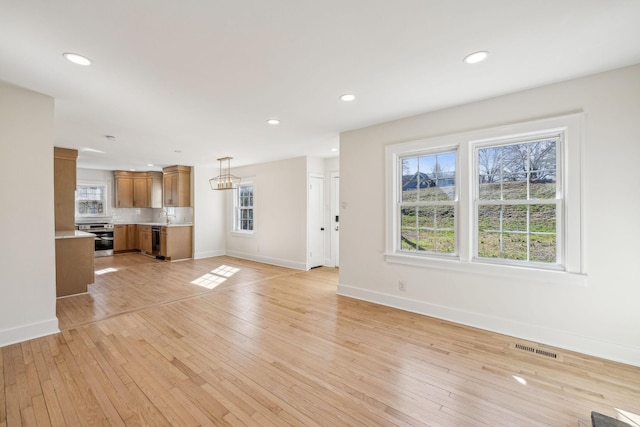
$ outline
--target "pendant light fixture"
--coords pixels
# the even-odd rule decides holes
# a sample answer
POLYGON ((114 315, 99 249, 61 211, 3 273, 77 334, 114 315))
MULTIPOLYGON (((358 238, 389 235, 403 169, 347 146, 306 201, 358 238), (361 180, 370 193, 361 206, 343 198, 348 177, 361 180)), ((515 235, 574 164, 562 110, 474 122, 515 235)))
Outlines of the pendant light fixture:
POLYGON ((210 184, 212 190, 228 190, 237 189, 240 182, 241 178, 238 177, 231 174, 230 163, 231 157, 225 157, 216 159, 219 163, 219 175, 209 180, 210 184), (225 161, 227 162, 226 173, 223 173, 223 163, 225 161))

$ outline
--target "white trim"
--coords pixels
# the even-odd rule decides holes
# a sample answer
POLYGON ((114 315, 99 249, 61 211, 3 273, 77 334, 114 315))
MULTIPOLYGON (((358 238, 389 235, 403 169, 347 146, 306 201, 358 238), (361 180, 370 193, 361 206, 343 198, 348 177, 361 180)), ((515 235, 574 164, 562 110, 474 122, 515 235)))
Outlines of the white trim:
POLYGON ((473 258, 474 234, 473 166, 475 145, 483 143, 537 135, 542 133, 557 132, 564 134, 561 159, 563 172, 564 224, 557 227, 566 246, 564 257, 566 274, 560 281, 554 266, 549 266, 550 273, 544 281, 563 283, 566 281, 584 286, 585 269, 582 242, 583 223, 582 218, 582 166, 584 113, 577 113, 568 115, 461 133, 389 145, 385 147, 386 205, 385 233, 386 237, 386 261, 433 268, 456 269, 483 274, 491 274, 495 271, 521 278, 523 269, 529 278, 530 271, 537 271, 534 264, 514 270, 509 264, 498 265, 473 258), (399 197, 397 182, 400 157, 437 150, 449 150, 457 146, 457 188, 459 200, 456 235, 458 259, 402 252, 398 250, 399 235, 397 201, 399 197), (467 264, 487 264, 486 268, 466 267, 467 264))
POLYGON ((541 326, 459 309, 427 303, 341 284, 337 288, 337 294, 343 296, 392 307, 407 311, 473 327, 522 339, 582 353, 618 362, 640 367, 640 347, 626 346, 618 344, 541 326))
POLYGON ((0 347, 9 345, 37 338, 61 332, 60 331, 58 325, 58 319, 56 318, 51 319, 36 323, 29 324, 10 329, 5 329, 0 331, 0 347))
POLYGON ((193 259, 201 259, 222 256, 226 255, 226 254, 225 250, 217 250, 215 251, 206 251, 194 253, 193 259))
POLYGON ((305 271, 307 270, 305 262, 301 262, 283 259, 262 256, 258 256, 254 254, 230 250, 232 251, 227 250, 225 255, 248 260, 259 262, 267 264, 290 268, 305 271))

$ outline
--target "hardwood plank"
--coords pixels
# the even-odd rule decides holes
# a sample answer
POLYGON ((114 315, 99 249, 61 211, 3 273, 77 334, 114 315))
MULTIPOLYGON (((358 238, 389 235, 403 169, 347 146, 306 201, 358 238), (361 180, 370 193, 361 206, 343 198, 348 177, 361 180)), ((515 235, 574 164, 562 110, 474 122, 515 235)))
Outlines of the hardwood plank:
POLYGON ((559 349, 557 361, 513 349, 513 338, 336 295, 338 273, 336 269, 320 268, 305 272, 226 257, 168 263, 134 253, 96 260, 96 269, 104 271, 89 288, 89 294, 59 299, 57 309, 63 333, 0 348, 0 427, 28 425, 104 425, 357 426, 573 426, 588 422, 591 410, 616 417, 615 408, 640 413, 640 369, 559 349), (211 289, 196 285, 205 277, 219 284, 211 289), (526 386, 516 381, 514 375, 526 380, 526 386))

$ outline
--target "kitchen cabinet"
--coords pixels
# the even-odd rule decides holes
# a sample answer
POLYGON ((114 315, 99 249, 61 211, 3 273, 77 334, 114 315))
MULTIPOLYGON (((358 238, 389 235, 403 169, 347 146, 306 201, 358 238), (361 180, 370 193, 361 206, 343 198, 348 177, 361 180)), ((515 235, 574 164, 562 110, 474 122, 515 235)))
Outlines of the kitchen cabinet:
POLYGON ((127 242, 128 235, 127 224, 114 224, 114 243, 113 247, 114 253, 124 251, 128 249, 128 240, 127 242))
POLYGON ((135 224, 114 224, 114 253, 120 252, 138 250, 138 226, 135 224))
POLYGON ((73 230, 75 223, 75 202, 76 180, 76 161, 78 154, 77 150, 64 148, 54 147, 54 205, 55 231, 73 230))
POLYGON ((168 260, 174 260, 192 258, 192 226, 175 226, 173 227, 161 227, 160 236, 160 256, 164 257, 168 260))
POLYGON ((164 207, 191 207, 191 167, 177 165, 175 166, 167 167, 163 169, 164 177, 164 207))
POLYGON ((115 199, 114 203, 116 208, 129 208, 133 207, 133 202, 134 198, 133 194, 134 188, 133 172, 121 171, 114 171, 115 193, 115 199))
POLYGON ((150 225, 138 225, 138 245, 140 250, 148 254, 152 254, 152 233, 150 225))
POLYGON ((154 208, 163 208, 163 172, 146 172, 147 198, 147 207, 154 208))
MULTIPOLYGON (((56 237, 55 244, 56 274, 56 296, 59 297, 87 292, 87 288, 88 284, 94 283, 94 235, 83 236, 68 238, 56 237)), ((76 233, 73 231, 66 233, 76 233)))
POLYGON ((127 250, 139 250, 138 243, 138 224, 127 224, 127 250))
POLYGON ((120 208, 162 208, 162 172, 144 172, 114 171, 115 191, 115 207, 120 208))
POLYGON ((133 178, 133 208, 144 208, 149 207, 149 203, 147 189, 147 178, 146 173, 137 173, 133 178))

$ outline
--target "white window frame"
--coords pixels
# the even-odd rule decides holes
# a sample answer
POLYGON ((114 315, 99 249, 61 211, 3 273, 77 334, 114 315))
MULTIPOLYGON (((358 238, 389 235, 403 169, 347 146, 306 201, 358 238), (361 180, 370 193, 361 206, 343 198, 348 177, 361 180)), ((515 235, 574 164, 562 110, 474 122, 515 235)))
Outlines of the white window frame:
POLYGON ((88 218, 93 218, 110 217, 111 213, 110 209, 111 209, 112 200, 110 192, 111 186, 109 182, 103 181, 97 181, 84 180, 76 182, 76 188, 74 200, 74 212, 75 218, 79 219, 88 218), (102 187, 104 196, 104 208, 102 213, 98 214, 83 214, 79 213, 78 208, 78 193, 77 189, 82 186, 85 187, 102 187))
POLYGON ((473 208, 473 260, 479 262, 494 263, 546 269, 564 270, 565 259, 564 212, 565 207, 564 196, 564 164, 563 160, 564 154, 564 132, 556 130, 550 132, 544 132, 523 136, 518 136, 507 138, 502 138, 481 142, 473 143, 473 208), (515 200, 491 200, 481 201, 479 195, 479 150, 489 148, 508 146, 513 144, 533 142, 545 139, 556 139, 556 197, 552 199, 535 200, 531 199, 515 200), (529 205, 538 204, 555 205, 556 209, 556 261, 552 263, 538 263, 531 261, 519 261, 502 258, 488 258, 479 256, 479 250, 478 209, 479 205, 493 205, 498 206, 517 205, 515 204, 529 205))
POLYGON ((386 182, 386 239, 385 258, 386 262, 468 273, 557 284, 586 286, 582 241, 582 142, 584 114, 578 113, 569 115, 485 129, 390 145, 385 148, 386 182), (475 244, 476 217, 474 201, 475 195, 476 168, 474 152, 476 148, 488 144, 495 145, 497 141, 506 141, 550 133, 559 133, 563 135, 563 142, 557 162, 561 162, 562 176, 559 176, 563 217, 558 224, 557 235, 564 247, 560 256, 562 265, 552 267, 545 265, 495 262, 477 258, 475 244), (400 219, 398 205, 400 199, 399 172, 399 158, 416 153, 445 150, 450 150, 457 146, 457 189, 459 197, 459 204, 456 214, 457 257, 445 257, 413 252, 409 253, 401 251, 399 245, 400 219))
POLYGON ((256 228, 256 211, 255 206, 256 186, 252 180, 242 180, 237 189, 233 191, 233 233, 240 235, 254 235, 256 228), (240 191, 242 187, 250 187, 252 188, 252 194, 253 202, 251 207, 240 207, 240 191), (241 216, 240 212, 243 210, 252 210, 252 229, 250 230, 240 229, 241 222, 241 216))
POLYGON ((397 217, 401 222, 401 212, 403 208, 408 206, 423 207, 453 206, 454 212, 454 251, 450 253, 426 251, 411 251, 401 249, 401 233, 397 233, 396 237, 398 240, 396 243, 397 251, 412 255, 414 254, 419 255, 423 254, 438 257, 457 258, 458 248, 458 235, 457 231, 459 190, 458 192, 458 169, 459 165, 457 147, 445 147, 434 150, 427 150, 416 152, 404 153, 397 158, 398 165, 397 166, 399 172, 402 172, 402 160, 406 158, 428 156, 433 156, 441 154, 453 153, 456 157, 454 198, 450 201, 406 202, 402 201, 402 179, 397 179, 397 192, 398 198, 396 203, 397 209, 397 217))

